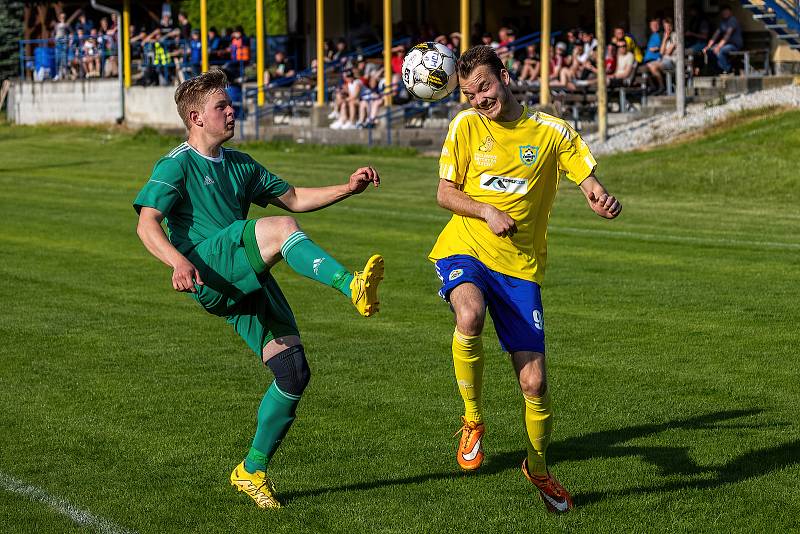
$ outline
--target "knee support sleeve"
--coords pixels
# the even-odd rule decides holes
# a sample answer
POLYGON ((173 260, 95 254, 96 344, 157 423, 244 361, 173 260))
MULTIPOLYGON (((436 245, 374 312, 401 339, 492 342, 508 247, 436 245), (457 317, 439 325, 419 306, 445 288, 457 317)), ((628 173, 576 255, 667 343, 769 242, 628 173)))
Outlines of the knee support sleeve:
POLYGON ((283 392, 295 396, 301 396, 303 392, 310 380, 311 373, 302 345, 296 345, 281 352, 269 359, 266 364, 274 374, 277 387, 283 392))

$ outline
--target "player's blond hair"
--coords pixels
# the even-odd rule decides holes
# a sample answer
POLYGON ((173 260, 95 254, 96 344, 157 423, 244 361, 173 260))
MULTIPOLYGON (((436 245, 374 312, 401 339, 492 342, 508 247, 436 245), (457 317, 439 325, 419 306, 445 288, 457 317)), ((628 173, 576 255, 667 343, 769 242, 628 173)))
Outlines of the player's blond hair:
POLYGON ((202 111, 210 95, 219 89, 224 92, 227 86, 227 77, 223 70, 217 69, 212 69, 207 72, 183 82, 177 88, 174 96, 179 115, 188 129, 192 127, 189 118, 190 111, 202 111))

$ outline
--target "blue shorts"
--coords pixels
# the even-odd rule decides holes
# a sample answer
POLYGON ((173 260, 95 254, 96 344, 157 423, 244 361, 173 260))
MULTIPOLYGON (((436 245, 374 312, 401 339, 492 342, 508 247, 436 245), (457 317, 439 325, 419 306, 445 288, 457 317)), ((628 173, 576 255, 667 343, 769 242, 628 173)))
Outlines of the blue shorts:
POLYGON ((482 291, 497 333, 502 349, 507 352, 529 351, 545 353, 544 323, 540 287, 537 283, 503 274, 489 269, 479 259, 466 255, 454 255, 436 261, 435 266, 442 285, 439 295, 448 302, 450 293, 455 287, 463 283, 472 283, 482 291))

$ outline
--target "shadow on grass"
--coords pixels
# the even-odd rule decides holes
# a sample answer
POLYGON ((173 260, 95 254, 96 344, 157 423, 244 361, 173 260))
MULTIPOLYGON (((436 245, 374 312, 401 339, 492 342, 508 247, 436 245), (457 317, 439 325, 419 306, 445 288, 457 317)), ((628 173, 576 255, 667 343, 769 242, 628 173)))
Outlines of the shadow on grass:
MULTIPOLYGON (((553 443, 553 463, 569 460, 575 461, 598 458, 638 457, 659 467, 664 476, 679 475, 687 476, 704 475, 702 480, 686 480, 651 486, 630 488, 621 491, 580 493, 573 496, 577 505, 585 505, 611 497, 648 492, 659 492, 683 489, 707 489, 765 475, 771 472, 800 462, 800 441, 795 441, 770 448, 749 452, 719 467, 705 467, 697 465, 690 457, 688 447, 624 445, 625 442, 676 429, 691 430, 719 430, 743 428, 758 429, 767 425, 741 424, 720 424, 729 420, 761 414, 761 409, 721 411, 663 423, 641 425, 592 433, 553 443)), ((465 475, 455 469, 451 471, 425 474, 401 478, 373 480, 335 487, 321 488, 285 494, 286 501, 340 491, 361 491, 397 485, 417 484, 435 480, 450 479, 465 475)), ((526 452, 518 450, 490 454, 484 467, 474 476, 491 475, 507 470, 519 468, 526 452)))

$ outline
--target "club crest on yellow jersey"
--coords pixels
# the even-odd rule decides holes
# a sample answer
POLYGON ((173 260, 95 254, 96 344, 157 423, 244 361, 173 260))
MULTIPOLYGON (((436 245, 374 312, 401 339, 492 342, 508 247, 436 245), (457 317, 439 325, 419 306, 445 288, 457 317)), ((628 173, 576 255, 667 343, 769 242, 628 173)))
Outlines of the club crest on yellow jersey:
POLYGON ((525 145, 521 145, 519 148, 519 155, 521 162, 527 166, 531 166, 537 161, 538 157, 539 150, 539 146, 525 145))

